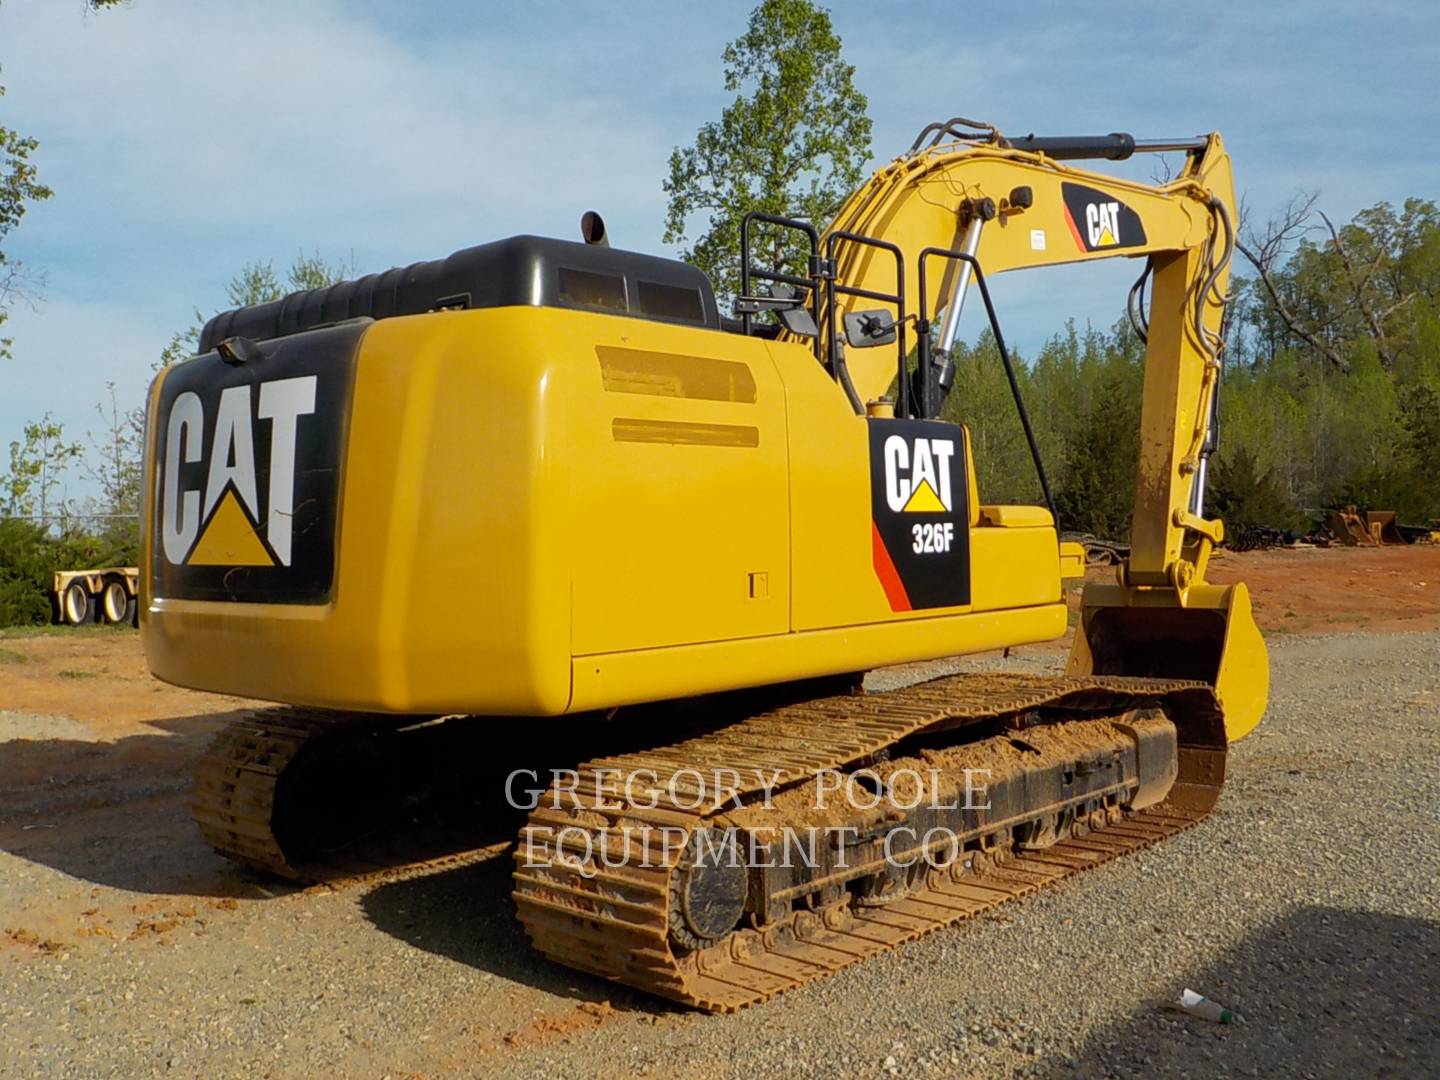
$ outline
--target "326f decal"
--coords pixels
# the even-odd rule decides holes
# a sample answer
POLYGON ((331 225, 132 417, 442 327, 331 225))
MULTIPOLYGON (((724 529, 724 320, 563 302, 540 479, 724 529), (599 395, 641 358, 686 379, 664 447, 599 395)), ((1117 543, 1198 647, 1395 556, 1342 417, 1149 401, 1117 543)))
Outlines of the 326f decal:
POLYGON ((872 505, 872 563, 893 611, 967 605, 970 601, 967 490, 962 429, 941 422, 876 419, 869 422, 872 505))

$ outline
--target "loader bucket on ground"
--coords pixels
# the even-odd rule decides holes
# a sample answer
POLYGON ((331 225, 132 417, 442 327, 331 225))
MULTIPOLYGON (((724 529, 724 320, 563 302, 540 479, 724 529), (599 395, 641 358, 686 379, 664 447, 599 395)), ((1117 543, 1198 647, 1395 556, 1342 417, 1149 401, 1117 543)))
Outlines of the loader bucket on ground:
POLYGON ((1269 673, 1267 649, 1252 616, 1248 591, 1243 584, 1191 586, 1181 607, 1173 591, 1132 589, 1116 584, 1088 583, 1083 593, 1081 616, 1068 665, 1068 673, 1201 680, 1212 684, 1223 709, 1227 739, 1234 742, 1256 726, 1264 711, 1268 694, 1269 673))
POLYGON ((1375 510, 1367 510, 1360 513, 1369 532, 1376 542, 1385 545, 1399 545, 1407 542, 1397 526, 1395 511, 1375 510))
POLYGON ((1327 517, 1327 527, 1337 542, 1350 546, 1372 546, 1380 543, 1379 538, 1371 533, 1368 525, 1356 511, 1354 507, 1348 507, 1331 512, 1327 517))

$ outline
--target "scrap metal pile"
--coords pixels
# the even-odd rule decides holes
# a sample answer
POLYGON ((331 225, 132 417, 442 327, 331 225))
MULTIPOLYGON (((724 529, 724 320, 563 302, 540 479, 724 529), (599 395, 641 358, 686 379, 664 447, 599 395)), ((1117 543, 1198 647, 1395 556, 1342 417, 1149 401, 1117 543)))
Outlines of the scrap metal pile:
MULTIPOLYGON (((1401 525, 1394 510, 1359 510, 1352 504, 1327 513, 1323 522, 1307 533, 1261 525, 1246 525, 1229 530, 1223 544, 1226 549, 1238 552, 1284 547, 1379 546, 1421 543, 1440 543, 1440 521, 1429 526, 1401 525)), ((1112 565, 1123 561, 1129 555, 1129 544, 1101 538, 1089 533, 1067 532, 1062 534, 1062 539, 1083 545, 1087 565, 1112 565)))
POLYGON ((1401 525, 1396 521, 1396 512, 1385 510, 1358 510, 1352 504, 1332 512, 1327 516, 1325 529, 1336 542, 1350 546, 1372 546, 1440 542, 1440 530, 1426 526, 1401 525))

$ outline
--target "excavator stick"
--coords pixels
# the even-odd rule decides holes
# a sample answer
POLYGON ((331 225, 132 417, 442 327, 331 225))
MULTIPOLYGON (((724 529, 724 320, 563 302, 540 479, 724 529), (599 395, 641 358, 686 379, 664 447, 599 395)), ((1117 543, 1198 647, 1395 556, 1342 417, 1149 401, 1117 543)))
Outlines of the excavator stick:
POLYGON ((1084 589, 1080 619, 1066 674, 1197 680, 1212 685, 1223 710, 1226 738, 1233 743, 1257 726, 1267 701, 1269 678, 1268 654, 1252 613, 1248 590, 1243 583, 1228 585, 1194 584, 1180 597, 1174 590, 1141 588, 1091 582, 1084 589))

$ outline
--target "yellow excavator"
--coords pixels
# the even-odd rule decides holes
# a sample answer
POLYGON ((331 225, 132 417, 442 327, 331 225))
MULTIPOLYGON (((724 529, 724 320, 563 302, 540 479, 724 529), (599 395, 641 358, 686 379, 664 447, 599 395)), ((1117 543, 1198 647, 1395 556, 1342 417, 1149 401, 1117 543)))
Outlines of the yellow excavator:
POLYGON ((1204 818, 1219 797, 1228 745, 1260 721, 1267 695, 1268 663, 1243 584, 1208 584, 1206 562, 1224 527, 1203 513, 1204 474, 1217 396, 1234 217, 1231 165, 1219 135, 1146 142, 1124 135, 1013 138, 958 117, 933 125, 849 198, 828 228, 762 213, 745 218, 735 318, 721 314, 710 280, 685 263, 610 248, 598 215, 584 216, 583 243, 522 236, 218 316, 205 327, 198 356, 163 370, 149 394, 141 631, 150 670, 170 683, 281 703, 246 715, 219 733, 196 775, 194 815, 209 844, 248 867, 302 879, 400 805, 405 741, 448 724, 496 734, 561 722, 617 735, 616 752, 550 775, 509 776, 511 794, 534 781, 515 855, 513 900, 533 944, 555 960, 704 1010, 735 1010, 1172 834, 1204 818), (1080 547, 1060 542, 1045 474, 986 281, 998 272, 1117 256, 1142 263, 1129 308, 1146 347, 1132 546, 1113 583, 1087 584, 1065 675, 959 674, 880 694, 862 691, 863 673, 889 665, 1057 640, 1068 630, 1063 580, 1084 575, 1080 547), (1047 505, 984 502, 966 428, 939 419, 952 383, 961 309, 978 294, 1008 373, 1047 505), (1147 185, 1072 164, 1148 152, 1185 155, 1173 181, 1147 185), (650 718, 640 746, 625 722, 650 718), (796 249, 800 269, 772 257, 796 249))

